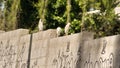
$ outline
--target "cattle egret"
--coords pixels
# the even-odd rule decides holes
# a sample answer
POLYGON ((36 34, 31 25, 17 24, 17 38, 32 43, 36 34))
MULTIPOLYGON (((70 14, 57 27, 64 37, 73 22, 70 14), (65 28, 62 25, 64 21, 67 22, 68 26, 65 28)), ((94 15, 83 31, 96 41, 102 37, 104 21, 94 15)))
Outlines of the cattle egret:
POLYGON ((87 12, 87 14, 96 14, 100 13, 100 10, 95 10, 87 12))
POLYGON ((69 35, 68 34, 70 27, 70 23, 66 23, 68 24, 65 26, 65 35, 69 35))
POLYGON ((62 31, 61 27, 57 27, 57 37, 59 37, 61 35, 62 31))
POLYGON ((113 10, 115 10, 115 14, 120 14, 120 7, 117 7, 113 10))
POLYGON ((43 23, 41 19, 40 18, 38 26, 39 30, 39 31, 43 31, 43 23))
MULTIPOLYGON (((113 10, 115 10, 115 14, 119 14, 117 15, 120 16, 120 7, 117 7, 113 10)), ((120 18, 118 18, 119 19, 120 21, 120 18)))

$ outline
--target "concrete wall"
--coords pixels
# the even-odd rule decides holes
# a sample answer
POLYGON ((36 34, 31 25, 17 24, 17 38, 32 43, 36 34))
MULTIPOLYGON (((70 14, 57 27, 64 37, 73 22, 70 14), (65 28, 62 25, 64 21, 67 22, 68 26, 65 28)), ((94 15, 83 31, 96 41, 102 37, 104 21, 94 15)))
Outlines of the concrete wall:
POLYGON ((0 30, 0 33, 4 33, 5 31, 0 30))
POLYGON ((22 36, 28 34, 28 30, 23 29, 20 29, 12 31, 8 32, 5 32, 0 34, 0 68, 16 68, 17 60, 18 51, 19 47, 18 47, 20 39, 22 36))
POLYGON ((89 32, 84 32, 66 36, 60 37, 56 37, 56 30, 52 30, 52 29, 36 33, 32 34, 28 34, 29 31, 24 29, 20 29, 12 31, 0 33, 0 68, 120 68, 120 35, 113 36, 96 39, 93 39, 93 33, 89 32))
POLYGON ((114 36, 106 37, 102 38, 88 41, 85 42, 81 49, 82 49, 81 57, 80 58, 82 59, 80 63, 79 62, 79 67, 82 68, 120 68, 120 35, 118 35, 114 36))

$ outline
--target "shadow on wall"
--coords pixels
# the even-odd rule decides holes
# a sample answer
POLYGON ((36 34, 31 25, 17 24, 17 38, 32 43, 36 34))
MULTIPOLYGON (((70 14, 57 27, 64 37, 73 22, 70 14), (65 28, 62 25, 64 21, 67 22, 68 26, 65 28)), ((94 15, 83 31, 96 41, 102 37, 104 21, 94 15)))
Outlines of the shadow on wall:
POLYGON ((88 38, 84 37, 88 35, 84 35, 87 33, 84 34, 84 32, 82 32, 81 34, 80 32, 79 40, 80 38, 79 47, 77 53, 77 59, 76 63, 75 68, 81 68, 80 63, 81 65, 81 54, 83 50, 82 51, 83 47, 82 45, 84 45, 84 41, 87 39, 88 41, 88 38))
POLYGON ((112 67, 115 68, 120 68, 120 37, 119 34, 116 38, 115 43, 117 44, 114 44, 118 46, 115 46, 115 55, 117 55, 113 58, 118 58, 114 60, 115 62, 114 66, 119 66, 117 67, 112 67))
POLYGON ((30 34, 30 41, 28 54, 27 67, 28 68, 30 68, 30 62, 31 54, 32 42, 33 34, 30 34))
POLYGON ((75 68, 80 68, 80 63, 81 65, 80 61, 81 63, 81 54, 82 50, 81 45, 80 43, 79 48, 77 54, 78 58, 77 56, 77 60, 75 68))

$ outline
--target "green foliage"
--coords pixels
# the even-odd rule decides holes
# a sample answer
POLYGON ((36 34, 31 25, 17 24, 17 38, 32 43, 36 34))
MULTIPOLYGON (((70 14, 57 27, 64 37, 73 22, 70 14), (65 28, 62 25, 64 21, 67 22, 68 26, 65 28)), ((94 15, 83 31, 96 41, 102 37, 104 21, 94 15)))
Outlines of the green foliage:
MULTIPOLYGON (((73 26, 77 28, 78 26, 79 28, 79 29, 77 29, 78 31, 80 28, 81 27, 81 31, 90 31, 95 32, 95 37, 98 37, 111 35, 118 34, 120 33, 119 29, 120 29, 120 27, 119 27, 115 24, 119 24, 120 25, 120 22, 116 19, 118 19, 117 16, 114 11, 115 7, 118 7, 116 6, 120 3, 116 1, 118 0, 112 0, 112 3, 111 0, 97 0, 99 1, 91 0, 75 0, 81 9, 82 11, 81 13, 80 11, 81 17, 79 20, 79 24, 78 25, 80 24, 80 26, 79 26, 73 25, 73 23, 72 21, 72 28, 73 26), (96 9, 102 11, 98 14, 87 14, 87 13, 90 9, 91 8, 92 8, 96 10, 96 9)), ((76 31, 74 27, 73 30, 74 31, 70 31, 74 33, 76 31)), ((74 24, 78 24, 76 23, 74 23, 74 24)), ((75 19, 74 21, 76 21, 75 19)))
POLYGON ((30 29, 30 31, 36 29, 37 23, 38 25, 38 21, 39 19, 38 18, 39 14, 38 16, 38 12, 36 8, 36 7, 33 6, 33 2, 35 2, 35 0, 19 0, 21 1, 20 4, 20 12, 17 14, 19 15, 18 18, 18 28, 21 28, 30 29))
POLYGON ((17 28, 17 14, 19 11, 18 12, 20 0, 15 1, 17 0, 11 0, 3 1, 5 0, 0 0, 0 2, 1 6, 0 4, 1 8, 3 8, 3 10, 0 10, 1 11, 0 14, 0 25, 1 23, 0 29, 8 31, 8 30, 12 30, 17 28), (4 4, 4 8, 3 6, 4 4))
POLYGON ((37 4, 36 2, 33 2, 33 4, 36 8, 38 12, 39 18, 41 18, 44 22, 45 19, 46 9, 48 1, 49 0, 38 0, 37 4))
POLYGON ((4 27, 3 20, 3 11, 2 10, 3 0, 0 0, 0 29, 3 30, 3 25, 4 27))
MULTIPOLYGON (((114 9, 119 3, 119 1, 117 0, 18 0, 20 1, 14 0, 8 0, 6 6, 6 12, 5 10, 6 16, 5 21, 8 21, 7 26, 9 26, 8 30, 9 29, 15 29, 16 25, 19 28, 26 28, 30 29, 31 32, 35 32, 37 31, 37 27, 39 19, 41 18, 44 22, 45 30, 48 29, 56 29, 57 27, 61 27, 63 30, 65 26, 69 21, 71 23, 71 27, 69 33, 69 34, 76 33, 84 31, 90 31, 95 32, 95 37, 107 36, 109 35, 120 34, 120 20, 119 22, 118 17, 115 13, 114 9), (92 10, 100 10, 100 13, 96 14, 87 14, 87 13, 92 10)), ((1 18, 2 20, 2 17, 1 18)))
POLYGON ((95 32, 96 37, 104 36, 109 35, 117 34, 119 33, 119 29, 120 29, 116 24, 119 24, 119 21, 117 21, 117 17, 114 12, 114 8, 116 7, 118 3, 117 4, 116 0, 112 1, 112 2, 108 0, 48 0, 47 4, 46 2, 47 7, 45 8, 41 6, 45 6, 45 2, 44 4, 38 0, 36 7, 37 7, 37 10, 39 13, 40 18, 42 18, 42 15, 44 15, 46 29, 55 28, 59 27, 57 26, 64 28, 67 22, 70 22, 71 24, 71 28, 69 34, 74 33, 76 33, 82 31, 91 31, 95 32), (95 10, 100 10, 100 13, 98 14, 87 14, 87 13, 92 7, 95 10), (46 10, 46 11, 44 14, 43 11, 46 10), (118 29, 115 29, 116 28, 118 29))
POLYGON ((63 28, 65 26, 66 18, 66 13, 65 15, 66 7, 66 0, 56 0, 52 1, 54 0, 49 0, 48 3, 47 10, 46 8, 47 12, 45 17, 46 19, 46 29, 53 28, 57 28, 59 26, 63 28))

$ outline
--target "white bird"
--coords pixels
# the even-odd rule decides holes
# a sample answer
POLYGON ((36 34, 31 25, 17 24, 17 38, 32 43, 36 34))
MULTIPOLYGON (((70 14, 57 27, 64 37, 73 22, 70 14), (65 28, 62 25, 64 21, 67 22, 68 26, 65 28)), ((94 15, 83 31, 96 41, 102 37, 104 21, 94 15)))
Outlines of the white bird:
POLYGON ((94 10, 87 12, 87 14, 99 14, 100 12, 100 10, 94 10))
POLYGON ((40 18, 38 26, 39 30, 39 31, 43 31, 43 23, 41 19, 40 18))
POLYGON ((115 12, 115 14, 120 14, 120 7, 116 7, 114 10, 115 12))
MULTIPOLYGON (((117 13, 119 17, 120 15, 120 7, 116 7, 114 10, 116 15, 117 13)), ((117 19, 120 20, 120 18, 117 19)))
POLYGON ((57 27, 57 30, 56 34, 57 32, 57 37, 59 37, 60 36, 62 31, 61 27, 57 27))
POLYGON ((69 35, 68 34, 70 27, 70 23, 66 23, 68 24, 66 25, 64 31, 65 29, 65 35, 69 35))

